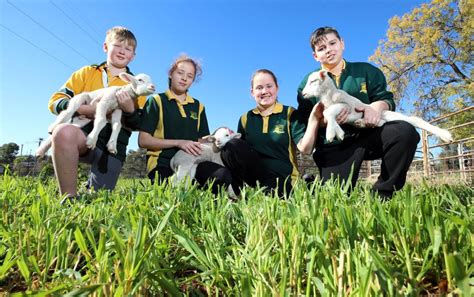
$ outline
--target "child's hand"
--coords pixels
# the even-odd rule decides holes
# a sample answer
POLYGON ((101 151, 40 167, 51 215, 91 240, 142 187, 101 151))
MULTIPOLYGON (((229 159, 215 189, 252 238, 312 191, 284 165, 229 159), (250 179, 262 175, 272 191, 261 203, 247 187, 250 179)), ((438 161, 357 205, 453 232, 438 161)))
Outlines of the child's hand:
POLYGON ((317 104, 313 106, 312 113, 311 111, 310 117, 316 120, 320 123, 323 122, 324 118, 323 113, 324 109, 324 105, 318 102, 317 104))
POLYGON ((383 112, 379 109, 371 105, 368 106, 364 108, 357 108, 356 111, 359 112, 363 112, 364 114, 365 127, 371 128, 376 127, 381 118, 381 113, 383 112))
POLYGON ((123 89, 119 89, 116 93, 117 101, 119 106, 122 111, 127 113, 131 113, 135 111, 135 105, 134 101, 128 92, 124 91, 123 89))
POLYGON ((199 156, 202 152, 202 148, 200 143, 198 142, 193 141, 189 140, 181 140, 178 145, 179 148, 187 153, 195 156, 199 156))
POLYGON ((341 111, 336 117, 336 119, 337 123, 341 125, 342 124, 346 123, 347 119, 350 114, 350 111, 348 107, 344 107, 341 111))

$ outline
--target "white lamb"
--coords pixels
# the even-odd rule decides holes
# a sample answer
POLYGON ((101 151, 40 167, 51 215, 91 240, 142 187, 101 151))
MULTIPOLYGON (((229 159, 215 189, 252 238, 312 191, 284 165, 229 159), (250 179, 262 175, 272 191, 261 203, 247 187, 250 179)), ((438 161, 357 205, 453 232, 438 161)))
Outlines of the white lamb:
MULTIPOLYGON (((322 70, 312 73, 308 78, 307 83, 302 92, 303 97, 307 98, 314 96, 320 98, 320 102, 324 105, 324 110, 323 115, 327 122, 326 133, 326 139, 330 142, 336 137, 342 141, 344 137, 344 132, 336 121, 336 117, 344 107, 349 107, 350 113, 346 122, 363 129, 365 125, 362 112, 358 112, 354 109, 364 108, 369 105, 363 103, 358 99, 348 94, 344 91, 336 88, 333 81, 328 75, 326 71, 322 70)), ((453 139, 451 134, 448 130, 442 129, 432 125, 418 117, 412 116, 406 116, 398 112, 386 111, 382 111, 381 119, 377 124, 378 128, 387 122, 399 120, 407 122, 416 127, 427 131, 437 136, 445 142, 451 142, 453 139)))
MULTIPOLYGON (((242 134, 233 132, 231 129, 224 127, 220 127, 212 134, 202 138, 202 151, 200 155, 196 156, 187 153, 181 150, 176 153, 170 162, 170 167, 175 173, 171 178, 172 183, 177 184, 188 178, 188 181, 194 178, 196 173, 196 169, 199 164, 206 161, 210 161, 225 166, 222 161, 220 151, 229 140, 236 138, 240 138, 242 134)), ((228 190, 229 195, 233 198, 236 196, 230 184, 228 190)), ((185 186, 190 186, 187 182, 185 186)))
MULTIPOLYGON (((139 96, 151 95, 155 90, 151 77, 145 74, 139 74, 134 76, 124 72, 119 75, 122 80, 129 83, 124 86, 114 86, 100 89, 90 92, 85 92, 72 97, 69 102, 68 108, 59 114, 54 122, 49 127, 48 131, 50 135, 59 124, 69 122, 78 127, 83 127, 92 120, 81 117, 73 117, 74 114, 81 105, 86 104, 97 104, 95 113, 94 128, 88 135, 86 144, 91 149, 95 148, 99 133, 103 129, 107 122, 107 114, 112 111, 111 117, 112 133, 106 147, 110 153, 116 154, 116 150, 117 138, 121 128, 121 121, 122 111, 118 105, 117 99, 115 95, 118 90, 122 89, 130 94, 135 101, 139 96)), ((51 146, 52 138, 48 137, 36 151, 36 157, 43 157, 51 146)))

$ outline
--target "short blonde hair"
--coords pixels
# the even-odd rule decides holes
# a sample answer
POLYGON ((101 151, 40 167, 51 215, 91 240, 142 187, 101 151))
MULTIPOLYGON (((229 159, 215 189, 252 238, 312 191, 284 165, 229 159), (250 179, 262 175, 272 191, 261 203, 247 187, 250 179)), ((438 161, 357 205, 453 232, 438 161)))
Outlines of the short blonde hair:
POLYGON ((106 34, 105 43, 109 44, 116 40, 120 42, 124 41, 128 43, 134 47, 135 50, 137 46, 137 41, 133 33, 128 29, 124 27, 120 26, 115 26, 108 30, 106 34))

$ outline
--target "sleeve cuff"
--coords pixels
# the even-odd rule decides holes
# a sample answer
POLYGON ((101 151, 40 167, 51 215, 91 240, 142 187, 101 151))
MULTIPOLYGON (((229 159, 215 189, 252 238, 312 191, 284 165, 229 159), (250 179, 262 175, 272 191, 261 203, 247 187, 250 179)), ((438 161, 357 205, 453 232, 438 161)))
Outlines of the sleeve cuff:
POLYGON ((390 100, 382 100, 388 104, 390 112, 391 111, 395 111, 395 107, 392 101, 390 100))
POLYGON ((140 118, 139 111, 135 110, 135 111, 131 113, 125 112, 122 113, 124 120, 126 126, 134 130, 138 129, 139 128, 140 118))

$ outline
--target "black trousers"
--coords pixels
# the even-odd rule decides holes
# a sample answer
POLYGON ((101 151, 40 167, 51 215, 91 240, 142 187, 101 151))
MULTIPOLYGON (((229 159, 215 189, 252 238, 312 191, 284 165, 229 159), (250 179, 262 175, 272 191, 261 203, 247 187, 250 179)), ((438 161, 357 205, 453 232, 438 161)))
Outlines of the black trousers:
POLYGON ((262 163, 260 155, 256 151, 251 148, 247 142, 241 139, 232 139, 221 149, 221 156, 224 164, 230 171, 232 175, 232 184, 234 191, 238 188, 242 188, 246 184, 252 187, 256 186, 258 181, 261 186, 266 187, 266 192, 270 194, 273 190, 277 190, 278 196, 283 197, 285 193, 289 194, 292 188, 290 177, 284 177, 265 169, 262 163))
POLYGON ((332 177, 338 178, 342 181, 348 181, 353 167, 353 174, 350 181, 353 187, 355 185, 358 178, 361 165, 364 160, 369 160, 382 159, 381 169, 381 173, 377 181, 373 186, 373 190, 378 192, 382 196, 391 197, 394 191, 401 189, 405 185, 407 172, 415 154, 420 137, 414 127, 406 122, 398 121, 387 123, 381 127, 364 129, 360 131, 360 135, 356 138, 340 144, 332 146, 327 146, 316 150, 313 157, 318 167, 322 180, 326 181, 332 177))
MULTIPOLYGON (((232 175, 228 169, 216 163, 206 161, 199 164, 196 169, 195 179, 202 188, 206 186, 213 181, 212 187, 212 191, 214 194, 218 194, 220 188, 228 188, 232 181, 232 175)), ((155 180, 155 176, 157 176, 159 182, 163 181, 174 174, 172 168, 159 166, 149 173, 148 176, 153 184, 155 180)), ((239 194, 238 189, 234 188, 234 192, 238 195, 239 194)))

